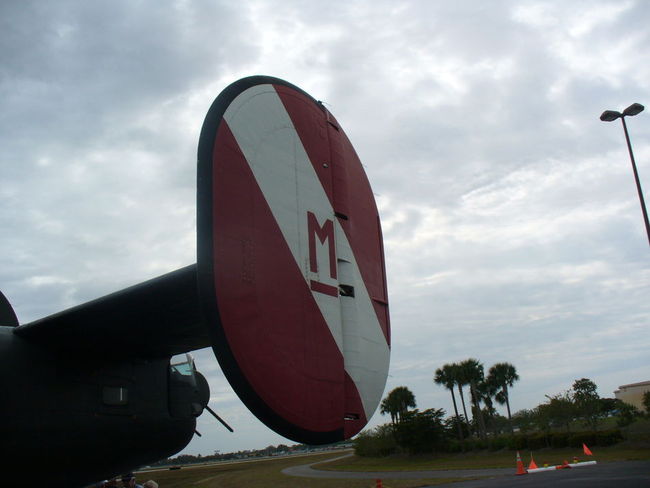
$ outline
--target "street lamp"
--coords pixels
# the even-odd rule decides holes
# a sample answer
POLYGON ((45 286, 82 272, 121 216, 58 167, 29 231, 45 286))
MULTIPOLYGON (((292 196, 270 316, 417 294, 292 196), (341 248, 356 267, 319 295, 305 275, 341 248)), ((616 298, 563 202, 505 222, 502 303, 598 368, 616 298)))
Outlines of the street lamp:
POLYGON ((644 106, 638 103, 634 103, 625 109, 622 113, 617 111, 607 110, 602 113, 600 117, 601 121, 611 122, 619 118, 621 119, 627 144, 628 150, 630 156, 639 197, 649 244, 650 244, 650 225, 641 187, 628 132, 625 120, 625 116, 635 116, 644 110, 644 106))

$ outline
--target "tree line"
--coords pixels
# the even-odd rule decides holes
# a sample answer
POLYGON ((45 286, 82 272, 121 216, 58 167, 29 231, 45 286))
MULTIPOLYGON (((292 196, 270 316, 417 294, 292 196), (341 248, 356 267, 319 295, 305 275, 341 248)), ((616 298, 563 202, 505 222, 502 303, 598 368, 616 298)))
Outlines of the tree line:
MULTIPOLYGON (((643 414, 633 406, 613 398, 602 398, 598 395, 596 384, 588 378, 576 379, 570 390, 551 396, 546 395, 547 401, 532 409, 510 413, 510 391, 520 378, 514 365, 504 362, 494 364, 486 372, 483 364, 473 357, 461 362, 446 364, 436 370, 433 379, 434 383, 447 389, 452 397, 454 415, 447 417, 445 410, 432 408, 421 411, 416 408, 415 395, 404 385, 390 391, 380 404, 380 414, 390 416, 391 421, 368 432, 363 432, 355 439, 355 448, 360 455, 386 455, 399 450, 411 452, 451 451, 486 447, 501 448, 516 448, 563 447, 587 440, 594 445, 607 445, 620 441, 623 437, 619 428, 596 432, 605 417, 616 417, 616 427, 626 427, 643 414), (507 418, 497 413, 495 403, 506 406, 507 418)), ((644 396, 645 411, 650 413, 650 392, 644 396)))
POLYGON ((195 455, 189 454, 184 454, 160 460, 150 466, 163 466, 178 465, 199 464, 222 461, 240 460, 265 457, 308 453, 316 450, 323 451, 344 448, 350 445, 348 441, 340 441, 338 442, 316 447, 304 444, 294 444, 290 445, 280 444, 276 446, 270 445, 265 448, 261 449, 222 453, 217 450, 212 454, 205 455, 199 454, 195 455))
MULTIPOLYGON (((474 358, 470 358, 462 362, 446 364, 436 370, 433 379, 435 383, 448 389, 451 394, 455 417, 450 421, 453 425, 461 442, 469 433, 478 435, 482 440, 487 437, 489 427, 500 431, 503 427, 503 417, 498 415, 494 406, 494 401, 502 405, 506 405, 508 417, 509 431, 513 432, 512 419, 509 398, 509 390, 519 378, 516 369, 512 364, 506 362, 494 364, 485 376, 483 363, 474 358), (465 400, 465 387, 469 389, 471 420, 467 413, 467 406, 465 400), (460 414, 455 392, 456 388, 462 409, 462 414, 460 414)), ((394 388, 380 404, 380 414, 389 414, 393 425, 398 424, 410 408, 415 408, 415 397, 406 386, 394 388)))
POLYGON ((640 417, 650 417, 650 392, 646 392, 643 398, 644 413, 632 405, 615 398, 601 398, 598 394, 596 385, 591 379, 583 378, 574 381, 571 389, 552 396, 546 395, 547 401, 532 409, 523 409, 513 414, 513 420, 521 432, 540 431, 548 434, 553 430, 563 430, 568 433, 586 426, 593 431, 597 430, 605 418, 616 417, 616 426, 621 427, 626 427, 640 417))

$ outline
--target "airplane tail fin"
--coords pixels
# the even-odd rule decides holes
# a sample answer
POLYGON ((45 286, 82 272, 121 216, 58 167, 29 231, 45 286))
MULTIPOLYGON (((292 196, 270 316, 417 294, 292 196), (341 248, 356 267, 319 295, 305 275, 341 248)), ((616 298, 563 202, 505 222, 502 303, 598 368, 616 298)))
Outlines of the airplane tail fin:
POLYGON ((0 291, 0 326, 17 327, 19 324, 17 317, 11 305, 5 296, 0 291))

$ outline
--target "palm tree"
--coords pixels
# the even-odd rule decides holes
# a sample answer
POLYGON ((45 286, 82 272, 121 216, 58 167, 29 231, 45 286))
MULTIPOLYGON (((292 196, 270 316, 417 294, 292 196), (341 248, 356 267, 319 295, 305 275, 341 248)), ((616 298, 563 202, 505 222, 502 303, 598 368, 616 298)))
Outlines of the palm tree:
POLYGON ((469 382, 473 407, 473 418, 478 417, 479 429, 481 438, 485 439, 486 433, 485 424, 480 406, 480 397, 476 386, 484 380, 484 369, 481 362, 473 358, 470 358, 460 363, 460 367, 464 378, 469 382))
POLYGON ((395 398, 398 406, 398 419, 400 422, 403 416, 407 411, 409 407, 414 408, 416 407, 416 403, 414 394, 406 387, 402 386, 394 389, 391 393, 395 398))
POLYGON ((390 414, 391 419, 391 423, 394 425, 397 419, 397 409, 396 405, 391 401, 395 399, 393 399, 387 396, 387 397, 383 399, 380 405, 380 411, 381 415, 390 414))
POLYGON ((461 425, 454 393, 454 386, 456 385, 455 372, 455 367, 451 364, 445 364, 442 368, 438 368, 435 373, 434 380, 435 384, 441 385, 448 389, 451 393, 452 397, 453 405, 457 421, 456 420, 459 438, 462 444, 463 440, 462 428, 461 425))
POLYGON ((497 436, 497 430, 495 422, 496 411, 492 400, 497 394, 499 390, 499 386, 495 384, 492 378, 488 376, 481 382, 477 384, 477 392, 480 400, 486 407, 482 410, 487 418, 487 427, 492 429, 493 435, 497 436))
POLYGON ((515 381, 519 381, 519 377, 514 366, 511 364, 506 362, 504 363, 498 363, 492 366, 488 373, 488 377, 493 379, 491 380, 501 388, 501 389, 494 398, 501 404, 506 404, 511 433, 513 432, 511 412, 509 402, 508 387, 512 387, 515 381))
POLYGON ((400 422, 403 416, 408 410, 409 407, 414 408, 416 407, 415 397, 407 387, 401 386, 392 390, 382 401, 380 405, 380 414, 390 414, 392 423, 395 424, 400 422))
POLYGON ((451 366, 451 374, 457 386, 463 409, 465 419, 467 423, 469 429, 469 419, 466 408, 462 386, 469 384, 469 382, 461 365, 457 363, 454 363, 449 366, 451 366))

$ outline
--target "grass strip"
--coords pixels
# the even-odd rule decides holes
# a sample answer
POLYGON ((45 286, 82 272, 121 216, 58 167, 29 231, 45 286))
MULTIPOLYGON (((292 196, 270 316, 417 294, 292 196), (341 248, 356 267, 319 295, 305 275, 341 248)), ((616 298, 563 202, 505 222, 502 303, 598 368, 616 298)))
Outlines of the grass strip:
MULTIPOLYGON (((139 483, 151 479, 157 481, 162 488, 358 488, 375 488, 376 482, 371 479, 332 479, 300 478, 282 474, 281 469, 302 464, 319 463, 316 468, 341 471, 405 471, 498 468, 511 468, 515 471, 515 452, 510 451, 478 452, 447 455, 410 457, 396 456, 385 458, 361 458, 355 456, 331 462, 326 461, 342 456, 340 452, 302 456, 275 458, 235 463, 225 463, 202 466, 185 466, 181 469, 172 471, 165 469, 138 474, 139 483)), ((560 464, 565 459, 572 461, 575 454, 582 461, 595 459, 599 462, 630 460, 650 460, 650 449, 615 447, 595 448, 593 457, 584 456, 580 449, 545 449, 533 452, 534 459, 540 467, 545 463, 560 464)), ((383 480, 383 488, 417 488, 480 478, 451 477, 434 479, 383 480)), ((530 461, 530 453, 522 451, 521 456, 526 466, 530 461)))
MULTIPOLYGON (((151 478, 158 482, 162 488, 297 488, 375 488, 377 482, 373 479, 324 479, 300 478, 282 474, 281 470, 287 467, 321 461, 340 456, 340 452, 301 457, 293 457, 245 462, 233 464, 217 464, 202 466, 186 466, 179 470, 172 470, 164 469, 137 474, 139 484, 151 478)), ((466 480, 471 478, 449 478, 440 479, 383 480, 383 488, 416 488, 466 480)))
MULTIPOLYGON (((318 465, 318 469, 340 471, 408 471, 505 468, 516 467, 516 451, 501 451, 495 452, 481 451, 465 453, 439 455, 417 456, 393 456, 382 458, 369 458, 354 456, 318 465)), ((581 449, 573 448, 551 449, 544 449, 532 452, 533 457, 538 466, 560 464, 565 460, 572 462, 575 455, 581 461, 588 461, 595 460, 599 462, 634 460, 650 460, 650 449, 611 447, 593 448, 594 456, 585 456, 581 449)), ((530 451, 519 451, 525 466, 530 462, 530 451)))

